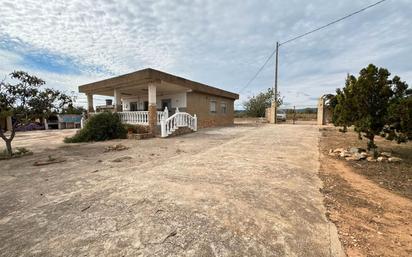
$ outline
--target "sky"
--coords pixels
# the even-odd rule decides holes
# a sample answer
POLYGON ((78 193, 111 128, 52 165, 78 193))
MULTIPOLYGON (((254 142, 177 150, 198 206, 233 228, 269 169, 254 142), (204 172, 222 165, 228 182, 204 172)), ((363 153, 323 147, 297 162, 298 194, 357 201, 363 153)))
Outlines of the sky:
MULTIPOLYGON (((237 93, 243 88, 273 50, 277 40, 282 42, 371 4, 378 0, 291 0, 287 1, 233 0, 152 0, 73 0, 69 1, 9 0, 0 0, 0 78, 4 77, 14 70, 24 70, 45 80, 47 86, 68 92, 77 91, 79 85, 131 72, 149 67, 237 93)), ((318 96, 335 92, 336 88, 343 86, 347 74, 358 74, 359 70, 371 63, 387 69, 412 85, 412 0, 388 0, 381 4, 346 20, 303 38, 282 46, 279 53, 279 90, 284 99, 285 106, 310 107, 316 105, 318 96)), ((240 93, 240 100, 235 102, 236 109, 241 109, 243 101, 272 86, 274 77, 274 61, 273 57, 256 79, 240 93)), ((85 96, 80 93, 76 104, 86 105, 85 96)), ((102 104, 105 98, 96 96, 95 104, 102 104)))

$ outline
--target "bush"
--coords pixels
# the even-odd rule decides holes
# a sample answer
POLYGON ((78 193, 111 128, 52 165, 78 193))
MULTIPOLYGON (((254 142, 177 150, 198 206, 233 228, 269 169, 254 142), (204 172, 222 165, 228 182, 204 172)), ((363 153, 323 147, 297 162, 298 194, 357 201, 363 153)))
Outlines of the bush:
POLYGON ((92 141, 103 141, 112 139, 125 138, 127 131, 121 122, 119 117, 116 113, 104 112, 95 115, 89 118, 84 128, 83 128, 71 138, 65 138, 64 142, 67 143, 89 142, 92 141))

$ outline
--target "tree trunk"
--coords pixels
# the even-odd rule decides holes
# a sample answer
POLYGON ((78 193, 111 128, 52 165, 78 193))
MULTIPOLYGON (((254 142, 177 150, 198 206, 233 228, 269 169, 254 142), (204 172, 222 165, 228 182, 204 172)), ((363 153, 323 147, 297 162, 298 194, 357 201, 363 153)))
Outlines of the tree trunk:
POLYGON ((6 145, 6 149, 9 156, 12 156, 12 149, 11 140, 7 140, 5 141, 6 145))
POLYGON ((11 146, 12 141, 14 138, 16 131, 16 124, 17 123, 13 124, 10 137, 8 139, 4 133, 4 132, 0 127, 0 138, 1 138, 5 141, 7 154, 10 156, 12 156, 12 144, 11 146))
POLYGON ((366 135, 367 140, 368 139, 367 147, 368 151, 372 152, 373 156, 376 158, 378 154, 377 149, 377 147, 375 143, 374 142, 374 135, 372 134, 367 134, 369 135, 366 135))

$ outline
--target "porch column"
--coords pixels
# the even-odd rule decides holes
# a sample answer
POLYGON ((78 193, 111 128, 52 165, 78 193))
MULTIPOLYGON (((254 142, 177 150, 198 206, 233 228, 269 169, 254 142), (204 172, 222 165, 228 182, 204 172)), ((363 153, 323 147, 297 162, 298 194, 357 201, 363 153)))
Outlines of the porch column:
POLYGON ((121 94, 119 90, 120 89, 114 89, 114 111, 116 112, 120 112, 122 111, 121 98, 121 94))
POLYGON ((153 136, 156 134, 157 118, 157 112, 156 93, 156 85, 152 83, 148 85, 148 115, 149 131, 153 136))
POLYGON ((93 94, 87 94, 88 111, 89 112, 94 112, 93 98, 93 94))

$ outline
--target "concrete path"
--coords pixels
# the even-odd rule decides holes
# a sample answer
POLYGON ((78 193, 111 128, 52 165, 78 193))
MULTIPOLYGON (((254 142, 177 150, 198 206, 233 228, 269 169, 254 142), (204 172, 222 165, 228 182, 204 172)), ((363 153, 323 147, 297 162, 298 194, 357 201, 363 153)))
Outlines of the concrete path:
MULTIPOLYGON (((337 256, 342 255, 334 226, 327 221, 320 191, 321 183, 317 176, 319 164, 318 157, 318 130, 316 126, 266 125, 261 126, 209 129, 181 137, 140 141, 136 143, 124 140, 123 144, 132 144, 130 150, 103 156, 94 154, 101 145, 93 145, 86 154, 80 150, 90 145, 80 145, 69 148, 62 146, 56 151, 74 161, 56 167, 35 171, 28 171, 29 162, 17 164, 12 161, 5 162, 8 169, 0 171, 0 256, 337 256), (121 154, 133 158, 119 163, 115 163, 106 159, 117 158, 121 154), (135 153, 141 146, 140 153, 135 153)), ((47 155, 46 151, 41 151, 38 156, 47 155)))

